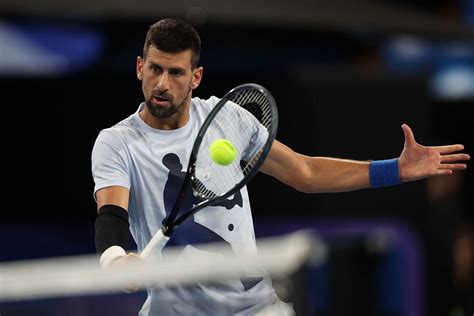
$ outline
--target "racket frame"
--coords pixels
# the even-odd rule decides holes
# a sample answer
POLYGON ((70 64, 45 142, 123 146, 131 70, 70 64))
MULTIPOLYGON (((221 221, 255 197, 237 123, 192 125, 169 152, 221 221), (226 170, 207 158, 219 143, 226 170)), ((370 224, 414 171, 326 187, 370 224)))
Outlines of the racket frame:
POLYGON ((278 112, 275 101, 271 93, 267 89, 260 85, 253 83, 245 83, 234 88, 225 94, 208 115, 197 135, 191 153, 186 174, 175 204, 169 215, 165 220, 162 229, 163 235, 169 237, 178 226, 188 218, 203 208, 223 201, 247 184, 257 173, 268 155, 276 135, 278 124, 278 112), (268 136, 266 142, 258 154, 260 155, 253 168, 234 187, 224 194, 211 198, 205 199, 178 217, 179 212, 185 197, 192 183, 196 166, 196 161, 200 146, 211 123, 221 109, 236 93, 249 88, 259 90, 269 102, 272 113, 271 118, 271 127, 268 131, 268 136))

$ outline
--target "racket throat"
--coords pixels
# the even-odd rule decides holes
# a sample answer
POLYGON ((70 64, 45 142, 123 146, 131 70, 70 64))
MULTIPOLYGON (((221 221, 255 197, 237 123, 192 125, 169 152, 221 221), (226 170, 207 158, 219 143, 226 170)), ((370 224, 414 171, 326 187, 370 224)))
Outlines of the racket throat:
POLYGON ((162 231, 165 236, 170 237, 172 233, 174 230, 174 228, 165 225, 165 226, 162 227, 162 231))

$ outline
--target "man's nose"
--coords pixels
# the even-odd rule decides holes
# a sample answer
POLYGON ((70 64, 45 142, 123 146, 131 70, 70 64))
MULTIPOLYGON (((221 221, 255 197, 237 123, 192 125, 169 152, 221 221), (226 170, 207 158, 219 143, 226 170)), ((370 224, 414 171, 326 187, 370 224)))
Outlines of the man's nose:
POLYGON ((157 86, 158 90, 163 91, 165 91, 169 89, 169 77, 168 73, 164 72, 163 72, 158 81, 157 86))

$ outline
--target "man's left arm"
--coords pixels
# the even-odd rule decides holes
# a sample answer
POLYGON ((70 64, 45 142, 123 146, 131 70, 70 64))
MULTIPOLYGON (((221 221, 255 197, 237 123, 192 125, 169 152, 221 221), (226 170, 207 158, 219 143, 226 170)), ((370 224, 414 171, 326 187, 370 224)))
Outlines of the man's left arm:
POLYGON ((413 181, 437 175, 450 174, 456 170, 466 169, 465 161, 470 159, 469 155, 459 152, 465 148, 461 144, 441 146, 423 146, 416 142, 412 131, 406 123, 402 127, 405 137, 404 148, 399 158, 381 161, 361 161, 324 157, 312 157, 300 154, 291 149, 278 141, 274 141, 270 153, 261 169, 261 171, 300 191, 309 193, 338 192, 352 191, 367 188, 398 184, 402 182, 413 181))

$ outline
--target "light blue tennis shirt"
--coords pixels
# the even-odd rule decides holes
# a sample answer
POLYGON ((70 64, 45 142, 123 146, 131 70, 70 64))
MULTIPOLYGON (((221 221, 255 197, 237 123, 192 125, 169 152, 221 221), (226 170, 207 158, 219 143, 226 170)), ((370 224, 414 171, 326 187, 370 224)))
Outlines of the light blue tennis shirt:
MULTIPOLYGON (((161 227, 162 222, 173 206, 182 182, 194 141, 201 126, 209 113, 219 100, 216 96, 208 99, 193 98, 190 107, 190 117, 185 126, 174 130, 161 130, 152 128, 145 123, 138 114, 146 104, 141 104, 136 112, 113 127, 102 130, 97 137, 92 153, 92 174, 95 182, 94 193, 102 188, 112 186, 122 186, 130 190, 129 211, 130 230, 140 252, 161 227)), ((178 284, 171 286, 154 286, 147 289, 148 295, 139 315, 251 315, 265 307, 274 303, 277 299, 269 277, 265 277, 250 282, 243 280, 186 286, 178 284)), ((182 257, 192 253, 202 253, 198 245, 204 242, 223 241, 236 253, 251 253, 257 250, 250 204, 247 190, 244 186, 240 191, 228 198, 227 202, 221 205, 208 207, 200 211, 180 225, 172 236, 167 246, 179 245, 183 247, 182 257)), ((199 201, 190 194, 182 207, 190 207, 199 201)))

